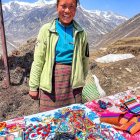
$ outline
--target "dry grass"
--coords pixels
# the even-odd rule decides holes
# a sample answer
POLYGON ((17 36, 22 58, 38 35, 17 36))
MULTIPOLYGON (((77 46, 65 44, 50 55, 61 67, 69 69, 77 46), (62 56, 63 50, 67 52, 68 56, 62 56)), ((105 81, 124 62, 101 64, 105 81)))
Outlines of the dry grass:
POLYGON ((117 42, 112 43, 112 45, 116 45, 114 46, 119 45, 140 45, 140 37, 128 37, 130 38, 126 38, 119 40, 115 41, 117 42))

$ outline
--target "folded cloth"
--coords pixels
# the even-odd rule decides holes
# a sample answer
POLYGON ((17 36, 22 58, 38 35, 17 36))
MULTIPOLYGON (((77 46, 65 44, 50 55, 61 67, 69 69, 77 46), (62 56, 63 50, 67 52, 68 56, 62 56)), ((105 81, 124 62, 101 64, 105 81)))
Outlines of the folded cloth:
POLYGON ((125 124, 124 124, 120 126, 115 126, 116 129, 118 129, 126 131, 133 135, 134 134, 140 130, 140 117, 133 117, 130 121, 125 124))
POLYGON ((133 119, 134 114, 127 112, 120 118, 119 124, 124 124, 128 122, 132 117, 133 119))
POLYGON ((136 115, 140 115, 140 104, 136 101, 137 100, 133 98, 129 100, 123 103, 123 104, 128 112, 129 112, 136 115))
POLYGON ((113 112, 109 113, 103 114, 100 116, 100 121, 103 122, 109 123, 110 124, 119 125, 120 118, 123 116, 123 113, 111 113, 113 112))
POLYGON ((123 103, 121 107, 124 107, 124 112, 120 113, 113 113, 115 112, 107 113, 103 113, 100 117, 100 121, 103 122, 104 122, 115 125, 114 127, 117 129, 126 131, 133 135, 134 134, 140 130, 140 105, 136 100, 132 98, 133 99, 128 100, 127 102, 123 103))

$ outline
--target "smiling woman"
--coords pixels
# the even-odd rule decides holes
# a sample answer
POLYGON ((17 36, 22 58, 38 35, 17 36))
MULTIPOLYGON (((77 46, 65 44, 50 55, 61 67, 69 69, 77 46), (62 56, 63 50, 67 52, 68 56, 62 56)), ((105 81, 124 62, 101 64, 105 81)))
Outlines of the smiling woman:
POLYGON ((77 22, 73 20, 76 12, 78 0, 57 0, 57 9, 58 17, 51 22, 46 24, 41 28, 38 36, 34 54, 34 59, 31 70, 29 84, 30 88, 29 95, 34 99, 39 99, 40 101, 39 106, 40 104, 40 111, 46 111, 66 106, 75 103, 82 103, 82 91, 88 71, 88 61, 89 53, 86 33, 82 28, 77 22))
POLYGON ((77 4, 77 1, 75 0, 72 2, 69 0, 62 0, 64 1, 60 0, 57 0, 57 9, 59 20, 62 24, 66 26, 70 24, 73 19, 74 15, 75 16, 77 4))

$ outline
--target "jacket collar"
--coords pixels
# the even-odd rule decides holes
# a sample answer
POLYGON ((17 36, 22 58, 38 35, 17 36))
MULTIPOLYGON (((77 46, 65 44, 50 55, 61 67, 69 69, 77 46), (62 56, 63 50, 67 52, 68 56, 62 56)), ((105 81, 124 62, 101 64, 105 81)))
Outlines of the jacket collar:
MULTIPOLYGON (((56 25, 55 27, 56 21, 58 19, 54 19, 51 23, 50 25, 50 29, 49 27, 50 32, 56 32, 54 33, 58 32, 56 30, 56 25)), ((83 31, 83 30, 78 23, 74 20, 73 19, 73 24, 76 31, 79 32, 83 31)))

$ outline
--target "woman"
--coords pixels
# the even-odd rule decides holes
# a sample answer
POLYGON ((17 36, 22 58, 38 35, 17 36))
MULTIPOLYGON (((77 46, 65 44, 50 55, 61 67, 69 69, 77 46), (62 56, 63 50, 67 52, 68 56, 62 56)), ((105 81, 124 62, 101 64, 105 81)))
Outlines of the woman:
POLYGON ((30 89, 29 94, 34 100, 39 98, 40 102, 40 111, 46 111, 66 106, 75 103, 82 103, 82 87, 84 86, 84 82, 88 71, 88 59, 89 55, 87 39, 85 31, 73 20, 74 16, 75 16, 78 0, 57 0, 57 6, 58 18, 49 23, 45 24, 40 30, 37 40, 37 44, 35 48, 34 57, 30 74, 30 78, 29 83, 30 89))

